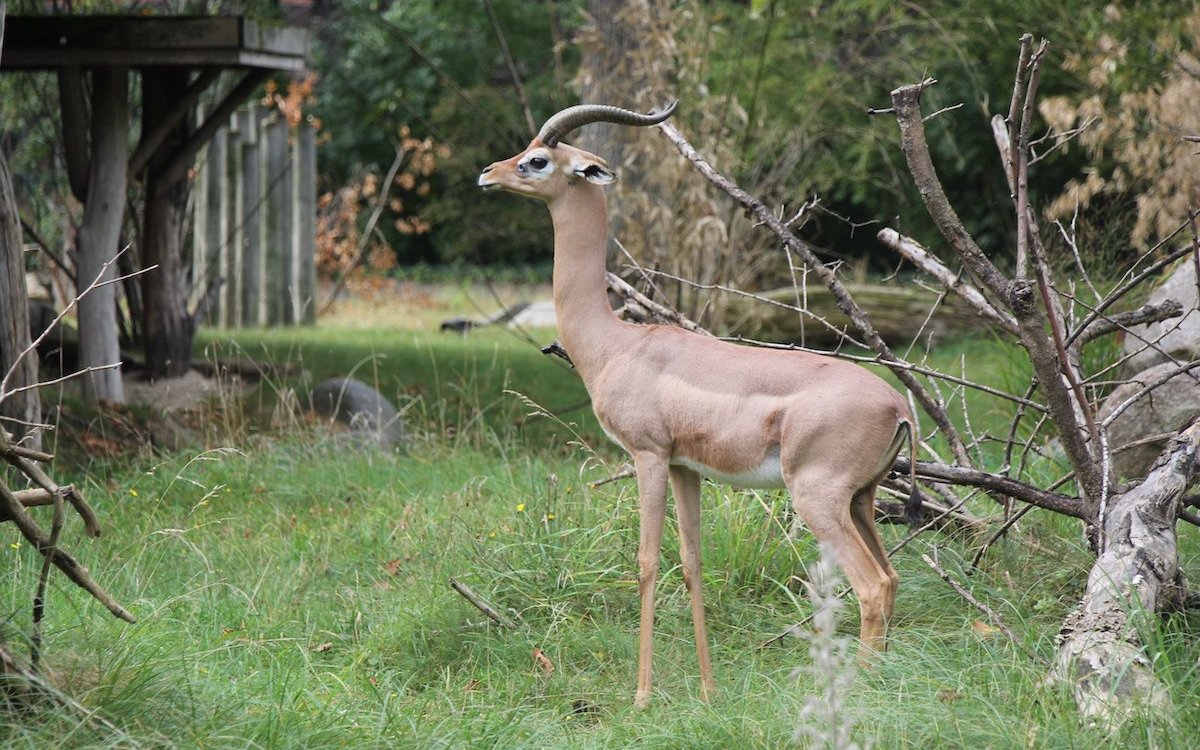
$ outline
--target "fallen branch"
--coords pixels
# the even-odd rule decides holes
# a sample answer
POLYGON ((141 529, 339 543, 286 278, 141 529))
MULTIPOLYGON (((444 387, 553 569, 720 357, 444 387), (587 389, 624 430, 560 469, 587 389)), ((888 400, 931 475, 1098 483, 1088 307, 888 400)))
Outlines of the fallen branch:
POLYGON ((955 580, 934 560, 928 554, 922 553, 922 559, 934 572, 962 598, 978 610, 1016 646, 1027 654, 1037 657, 1030 652, 1007 626, 999 614, 989 606, 976 598, 971 593, 955 580))
POLYGON ((516 624, 500 612, 466 585, 451 577, 450 582, 451 587, 490 619, 503 627, 510 628, 515 628, 516 624))
MULTIPOLYGON (((972 468, 925 461, 917 461, 917 474, 919 478, 937 480, 958 485, 973 486, 1016 499, 1032 505, 1076 518, 1086 520, 1085 510, 1080 499, 1045 490, 1012 478, 972 468)), ((910 464, 909 458, 897 457, 892 470, 902 476, 907 476, 910 464)))
POLYGON ((86 568, 81 565, 68 553, 55 547, 48 536, 44 534, 21 504, 4 485, 0 482, 0 511, 7 515, 17 527, 26 540, 44 555, 52 553, 52 563, 74 583, 82 588, 103 604, 116 617, 130 623, 136 622, 135 618, 94 582, 86 568))
MULTIPOLYGON (((0 480, 0 521, 12 521, 25 539, 46 559, 46 566, 52 565, 103 604, 115 616, 132 624, 136 619, 96 583, 86 569, 69 554, 57 546, 58 528, 61 524, 61 502, 65 500, 72 505, 84 521, 87 533, 94 538, 100 531, 98 520, 92 510, 72 485, 60 486, 29 458, 30 451, 10 443, 7 433, 0 429, 0 459, 15 467, 40 488, 14 493, 0 480), (56 506, 54 530, 47 536, 26 510, 26 500, 30 506, 43 504, 43 498, 47 498, 56 506)), ((44 588, 44 576, 49 567, 43 569, 43 575, 35 601, 35 620, 40 620, 44 588)), ((38 458, 47 455, 39 452, 38 458)))

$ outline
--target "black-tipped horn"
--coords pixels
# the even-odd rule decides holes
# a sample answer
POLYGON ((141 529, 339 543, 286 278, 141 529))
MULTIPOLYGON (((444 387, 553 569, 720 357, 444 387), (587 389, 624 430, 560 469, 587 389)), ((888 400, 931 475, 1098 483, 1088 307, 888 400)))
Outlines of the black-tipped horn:
POLYGON ((538 137, 545 146, 553 148, 563 136, 584 125, 597 122, 607 122, 635 126, 651 126, 666 120, 676 110, 677 100, 661 110, 647 114, 641 114, 630 110, 608 105, 578 105, 567 108, 550 117, 541 128, 538 137))

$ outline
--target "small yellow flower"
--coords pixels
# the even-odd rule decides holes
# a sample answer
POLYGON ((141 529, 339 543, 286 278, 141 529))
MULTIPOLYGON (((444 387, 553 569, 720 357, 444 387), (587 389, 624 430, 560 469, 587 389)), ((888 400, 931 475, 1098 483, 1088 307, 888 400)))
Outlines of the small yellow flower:
POLYGON ((490 539, 495 539, 497 535, 495 531, 490 531, 486 536, 490 539))
POLYGON ((546 520, 551 521, 555 520, 555 514, 553 513, 548 513, 546 516, 546 520))
POLYGON ((525 507, 526 507, 524 503, 521 503, 516 505, 516 512, 520 513, 525 511, 525 507))
POLYGON ((20 541, 15 541, 10 544, 10 547, 15 550, 19 549, 21 545, 20 541))
POLYGON ((138 497, 138 493, 136 489, 132 488, 129 491, 130 495, 134 497, 138 497))

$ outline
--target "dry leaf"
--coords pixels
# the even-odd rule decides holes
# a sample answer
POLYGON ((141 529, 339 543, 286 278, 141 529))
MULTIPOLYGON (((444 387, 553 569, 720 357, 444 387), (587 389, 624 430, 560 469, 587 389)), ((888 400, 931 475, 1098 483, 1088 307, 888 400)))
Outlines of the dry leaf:
POLYGON ((555 669, 553 664, 540 648, 535 648, 533 652, 533 658, 535 666, 540 670, 544 677, 549 678, 555 669))
POLYGON ((322 653, 331 650, 333 645, 332 642, 326 642, 315 646, 311 648, 311 651, 315 653, 322 653))
POLYGON ((481 684, 480 680, 476 679, 470 679, 463 688, 464 692, 469 692, 477 690, 481 684))
POLYGON ((995 627, 987 623, 978 620, 974 620, 971 625, 973 633, 980 637, 989 637, 997 635, 1000 631, 995 627))

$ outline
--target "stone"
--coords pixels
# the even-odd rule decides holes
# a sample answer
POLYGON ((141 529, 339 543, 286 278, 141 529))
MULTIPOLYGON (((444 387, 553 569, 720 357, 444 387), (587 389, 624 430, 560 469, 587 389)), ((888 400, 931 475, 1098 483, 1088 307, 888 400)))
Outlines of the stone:
POLYGON ((1168 300, 1174 300, 1182 304, 1185 311, 1184 316, 1164 321, 1131 327, 1131 333, 1126 333, 1123 342, 1123 355, 1131 355, 1125 366, 1127 372, 1141 372, 1153 365, 1168 361, 1167 354, 1181 361, 1189 361, 1200 356, 1200 307, 1195 266, 1190 258, 1184 258, 1151 293, 1147 303, 1160 304, 1168 300), (1145 341, 1157 342, 1157 346, 1163 353, 1146 347, 1145 341))
MULTIPOLYGON (((1148 442, 1113 454, 1114 467, 1118 476, 1127 479, 1144 477, 1169 438, 1200 413, 1200 368, 1188 372, 1177 374, 1162 385, 1144 396, 1119 415, 1108 428, 1109 448, 1114 451, 1122 446, 1144 440, 1148 442)), ((1119 386, 1106 398, 1098 417, 1103 420, 1120 405, 1147 385, 1165 376, 1178 366, 1169 362, 1152 366, 1136 375, 1132 380, 1119 386)))
POLYGON ((359 380, 346 377, 339 377, 324 381, 315 386, 309 394, 309 401, 312 411, 322 416, 345 425, 353 435, 385 448, 404 448, 408 442, 408 435, 405 423, 393 404, 377 390, 359 380))

